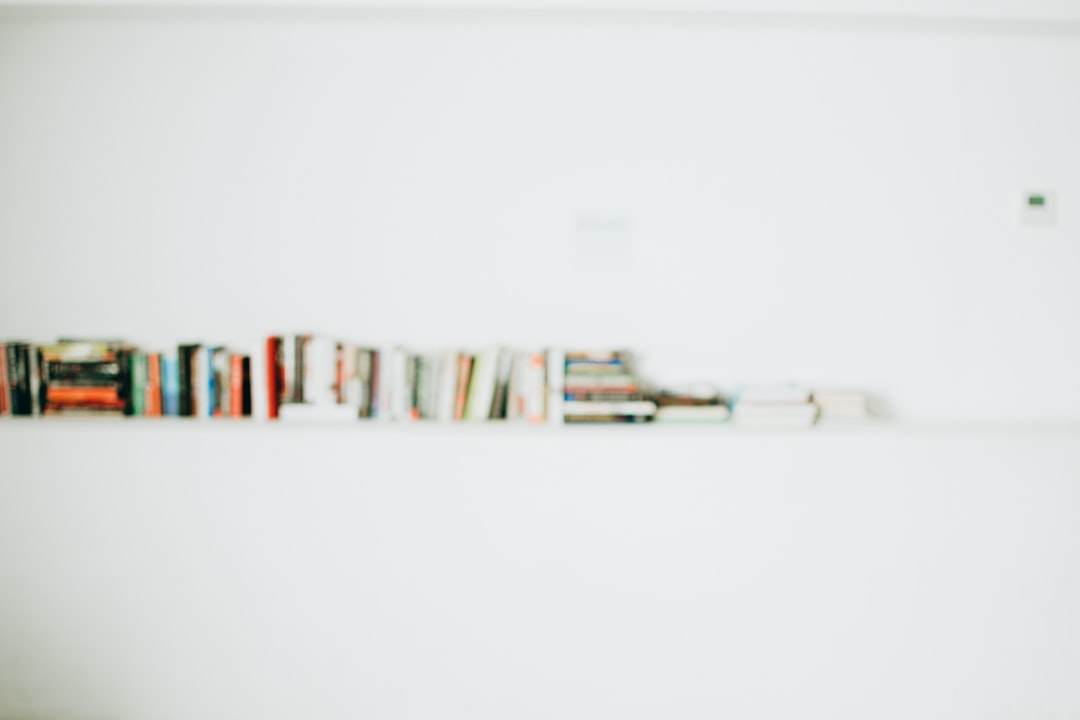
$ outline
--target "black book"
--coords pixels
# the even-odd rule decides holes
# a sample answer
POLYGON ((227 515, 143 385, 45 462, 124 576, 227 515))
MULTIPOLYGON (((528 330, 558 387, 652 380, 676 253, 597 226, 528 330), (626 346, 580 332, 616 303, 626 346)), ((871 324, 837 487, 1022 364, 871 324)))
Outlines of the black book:
POLYGON ((178 350, 179 402, 179 416, 190 417, 194 415, 194 411, 192 373, 195 354, 200 346, 197 344, 179 345, 178 350))
POLYGON ((47 404, 49 381, 47 371, 47 367, 43 359, 43 354, 40 347, 36 352, 38 383, 38 406, 40 415, 44 415, 46 410, 47 404))
POLYGON ((251 360, 250 356, 243 356, 241 361, 242 385, 241 393, 242 397, 241 406, 241 415, 247 417, 252 415, 251 370, 251 360))
POLYGON ((294 376, 292 379, 293 395, 292 402, 301 403, 305 401, 303 380, 305 376, 305 369, 304 362, 307 343, 309 338, 306 336, 296 335, 294 345, 294 376))
POLYGON ((26 343, 13 343, 6 346, 10 394, 11 414, 25 416, 33 414, 33 402, 30 379, 30 346, 26 343))
POLYGON ((52 381, 71 380, 80 380, 84 378, 95 378, 114 381, 118 379, 120 374, 119 362, 110 361, 73 362, 50 360, 44 360, 39 350, 38 357, 43 371, 43 375, 47 374, 48 379, 52 381))
POLYGON ((127 416, 134 415, 134 400, 132 391, 131 372, 131 360, 132 352, 125 349, 121 349, 117 351, 117 361, 120 371, 120 379, 119 396, 124 402, 123 414, 127 416))

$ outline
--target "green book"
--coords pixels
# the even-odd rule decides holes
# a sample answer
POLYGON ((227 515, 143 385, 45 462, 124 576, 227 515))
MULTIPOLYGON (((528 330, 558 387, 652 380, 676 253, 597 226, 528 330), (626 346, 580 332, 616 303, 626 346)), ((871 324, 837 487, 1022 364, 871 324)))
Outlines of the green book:
POLYGON ((145 416, 145 401, 148 370, 147 354, 138 353, 131 356, 130 368, 131 376, 130 391, 132 395, 132 416, 145 416))

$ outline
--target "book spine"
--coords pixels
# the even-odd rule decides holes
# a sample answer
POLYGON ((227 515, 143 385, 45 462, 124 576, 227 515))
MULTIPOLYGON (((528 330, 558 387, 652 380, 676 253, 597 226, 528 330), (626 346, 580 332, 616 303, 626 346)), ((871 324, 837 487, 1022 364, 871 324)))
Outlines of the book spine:
POLYGON ((192 411, 191 392, 191 373, 190 369, 191 355, 188 346, 179 346, 177 355, 178 401, 177 415, 184 417, 190 416, 192 411))
POLYGON ((528 356, 526 368, 525 417, 526 421, 533 424, 544 422, 545 398, 545 364, 544 355, 540 353, 533 353, 528 356))
POLYGON ((337 342, 334 347, 334 379, 333 388, 335 396, 335 402, 338 404, 346 404, 346 370, 345 347, 343 343, 337 342))
POLYGON ((213 352, 212 348, 203 348, 199 347, 195 355, 193 378, 195 404, 193 415, 202 419, 206 419, 212 416, 214 412, 213 401, 214 391, 214 383, 211 358, 213 352))
POLYGON ((267 417, 271 419, 277 419, 279 415, 279 405, 283 387, 283 371, 281 353, 283 340, 279 337, 269 337, 266 342, 265 353, 265 369, 267 417))
POLYGON ((160 353, 152 353, 147 356, 147 382, 145 403, 146 415, 156 417, 162 415, 161 357, 160 353))
POLYGON ((244 417, 251 417, 253 413, 252 382, 252 360, 250 356, 241 356, 241 375, 242 379, 241 386, 241 415, 244 417))
POLYGON ((382 375, 383 375, 381 350, 376 349, 371 350, 371 369, 369 395, 371 412, 370 416, 374 418, 382 418, 383 408, 382 388, 385 384, 382 375))
POLYGON ((447 350, 441 356, 439 362, 436 395, 437 393, 435 417, 438 421, 452 421, 454 416, 457 382, 459 370, 459 354, 453 350, 447 350))
POLYGON ((359 417, 368 418, 372 417, 371 381, 372 377, 372 351, 368 349, 357 349, 357 377, 359 397, 359 417))
POLYGON ((476 421, 487 420, 490 416, 494 387, 498 349, 484 349, 475 356, 466 407, 466 419, 476 421))
POLYGON ((32 415, 32 402, 29 378, 29 347, 24 344, 19 343, 7 345, 9 383, 11 395, 12 414, 21 416, 32 415))
POLYGON ((549 424, 561 425, 564 421, 565 361, 565 354, 563 350, 556 348, 550 348, 547 352, 547 406, 546 411, 549 424))
POLYGON ((214 391, 213 395, 214 417, 227 417, 231 416, 232 387, 230 378, 232 365, 230 353, 223 347, 214 349, 213 358, 214 391))
POLYGON ((11 415, 10 402, 10 395, 8 383, 6 344, 0 344, 0 416, 11 415))
POLYGON ((31 410, 31 414, 42 414, 44 406, 44 388, 41 379, 41 364, 39 360, 41 354, 39 349, 38 349, 27 344, 27 353, 29 381, 29 390, 31 410))
POLYGON ((136 353, 131 356, 131 397, 132 415, 141 417, 147 414, 145 404, 146 395, 147 371, 146 354, 136 353))
POLYGON ((38 382, 37 386, 38 398, 38 414, 45 415, 48 405, 49 377, 48 372, 49 368, 47 362, 44 360, 42 351, 39 347, 36 352, 37 362, 36 371, 38 375, 38 382))
POLYGON ((117 353, 117 360, 121 369, 121 382, 119 390, 120 398, 123 403, 123 414, 127 416, 134 416, 134 399, 133 378, 132 376, 133 352, 126 350, 122 350, 117 353))
POLYGON ((163 416, 180 416, 182 395, 180 378, 181 376, 179 359, 180 353, 175 356, 169 355, 161 355, 162 412, 163 416))
POLYGON ((427 354, 420 358, 420 367, 418 379, 419 413, 420 417, 426 419, 434 419, 436 415, 436 407, 437 355, 427 354))
POLYGON ((453 420, 458 421, 463 420, 465 416, 467 397, 472 373, 473 357, 467 353, 463 353, 459 356, 458 363, 458 369, 454 413, 453 420))
POLYGON ((279 354, 281 386, 279 390, 278 405, 295 401, 296 345, 296 337, 292 335, 286 335, 281 338, 279 354))
POLYGON ((306 351, 309 338, 298 334, 294 339, 292 347, 293 357, 293 389, 292 402, 303 403, 307 398, 309 384, 305 385, 308 380, 309 369, 305 362, 307 353, 306 351))
POLYGON ((507 411, 510 377, 512 371, 513 353, 507 348, 502 348, 499 352, 494 390, 490 415, 490 419, 506 419, 507 411))
POLYGON ((397 422, 407 419, 411 393, 409 387, 408 368, 408 360, 406 352, 403 348, 395 348, 391 351, 390 364, 390 378, 391 382, 390 405, 390 420, 397 422))
POLYGON ((421 404, 422 380, 421 376, 422 370, 422 357, 418 354, 409 355, 408 367, 409 373, 410 401, 409 416, 411 420, 419 420, 421 417, 421 404))
POLYGON ((524 353, 516 352, 512 356, 510 377, 508 382, 506 420, 515 421, 522 419, 524 410, 521 393, 524 370, 524 353))
POLYGON ((232 354, 229 358, 229 417, 243 417, 243 390, 245 377, 244 370, 244 357, 238 354, 232 354))

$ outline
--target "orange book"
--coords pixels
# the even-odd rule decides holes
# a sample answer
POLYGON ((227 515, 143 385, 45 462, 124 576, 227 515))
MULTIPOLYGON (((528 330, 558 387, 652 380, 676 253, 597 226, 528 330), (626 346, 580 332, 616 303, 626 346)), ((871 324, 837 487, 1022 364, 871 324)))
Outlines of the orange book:
POLYGON ((230 369, 229 373, 230 385, 230 399, 229 403, 230 417, 243 417, 243 356, 239 354, 232 354, 230 357, 230 369))
POLYGON ((146 416, 161 416, 162 412, 160 353, 152 353, 147 356, 147 373, 146 394, 144 407, 146 416))
POLYGON ((83 403, 94 404, 119 402, 122 407, 123 403, 120 399, 118 390, 114 388, 98 387, 49 387, 47 391, 47 402, 52 403, 70 404, 83 403))
POLYGON ((468 392, 473 359, 469 354, 462 353, 459 358, 459 363, 454 410, 454 420, 463 420, 468 392))
POLYGON ((280 395, 284 385, 283 368, 278 357, 280 351, 281 337, 268 337, 266 344, 266 359, 267 405, 268 418, 273 419, 278 418, 280 395))

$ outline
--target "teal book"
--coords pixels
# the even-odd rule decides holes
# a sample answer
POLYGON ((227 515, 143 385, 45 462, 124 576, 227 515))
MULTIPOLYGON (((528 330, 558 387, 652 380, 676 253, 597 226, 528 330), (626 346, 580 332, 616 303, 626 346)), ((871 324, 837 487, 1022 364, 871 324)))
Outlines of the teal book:
POLYGON ((130 366, 131 380, 130 391, 132 395, 132 416, 145 416, 145 402, 147 378, 147 356, 143 353, 134 353, 130 359, 130 366))

